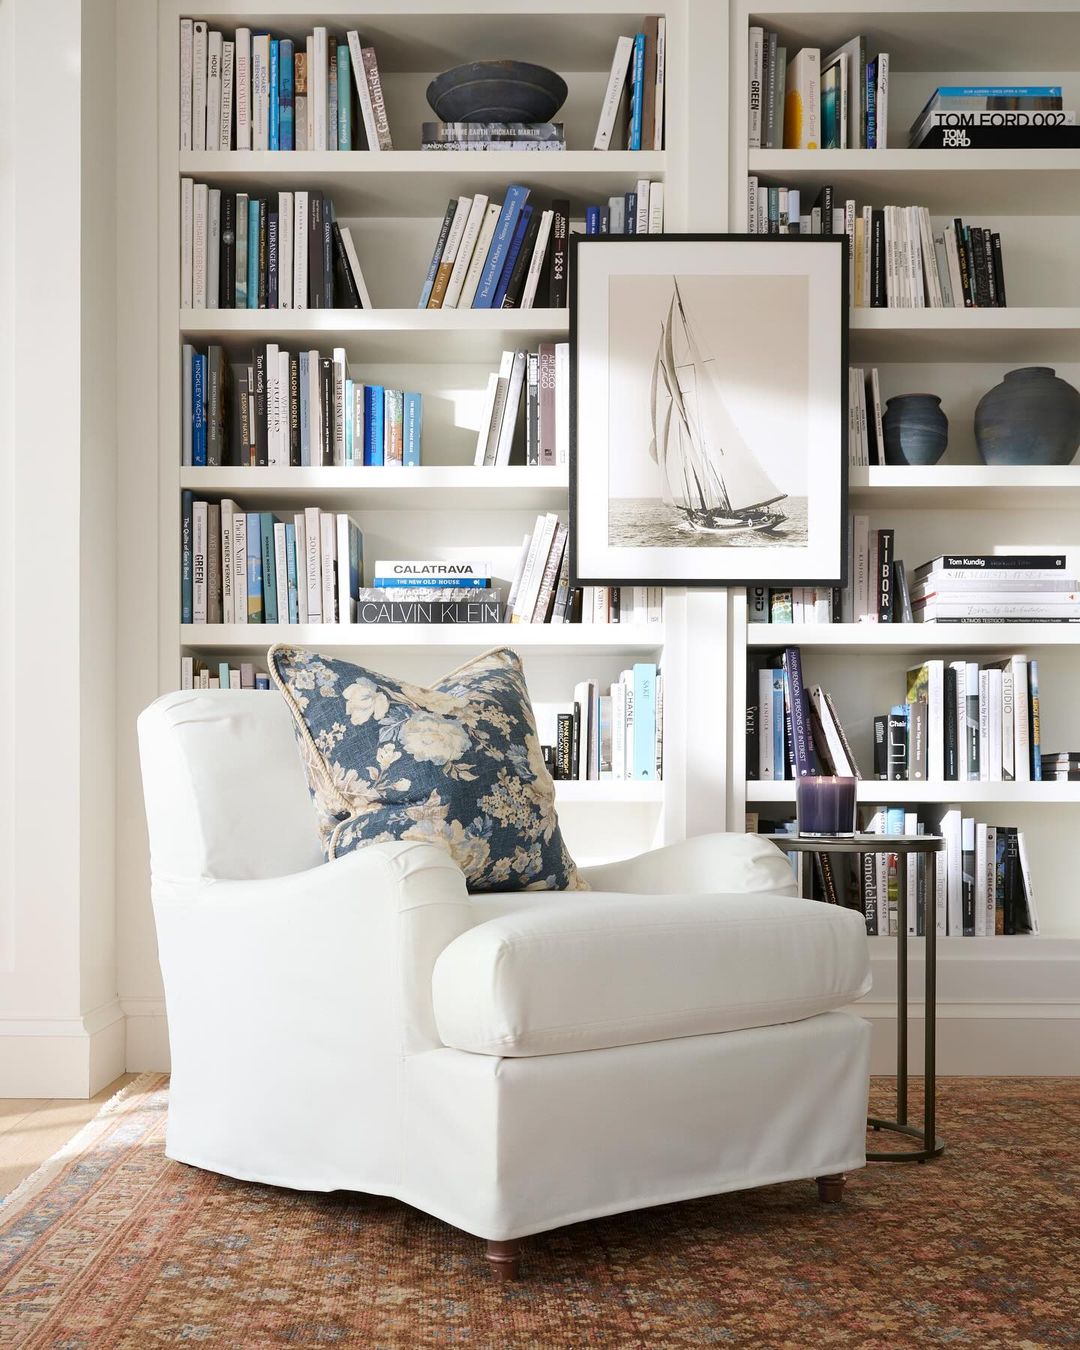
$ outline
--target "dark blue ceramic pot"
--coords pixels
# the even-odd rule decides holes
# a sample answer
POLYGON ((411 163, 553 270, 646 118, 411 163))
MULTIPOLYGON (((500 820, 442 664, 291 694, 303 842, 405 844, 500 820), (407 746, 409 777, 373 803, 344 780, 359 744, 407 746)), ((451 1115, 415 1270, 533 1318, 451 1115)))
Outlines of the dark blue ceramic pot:
POLYGON ((558 74, 541 66, 510 60, 495 60, 470 63, 452 69, 436 77, 427 88, 427 101, 439 119, 448 122, 517 122, 530 123, 550 121, 565 102, 568 92, 567 85, 558 74))
POLYGON ((934 465, 944 454, 948 441, 948 421, 937 396, 926 393, 913 393, 893 397, 888 400, 883 419, 886 463, 892 465, 934 465))
POLYGON ((1019 368, 1006 374, 1003 381, 985 394, 976 407, 974 423, 978 451, 984 462, 993 465, 1065 465, 1072 461, 1080 444, 1080 393, 1048 367, 1019 368))

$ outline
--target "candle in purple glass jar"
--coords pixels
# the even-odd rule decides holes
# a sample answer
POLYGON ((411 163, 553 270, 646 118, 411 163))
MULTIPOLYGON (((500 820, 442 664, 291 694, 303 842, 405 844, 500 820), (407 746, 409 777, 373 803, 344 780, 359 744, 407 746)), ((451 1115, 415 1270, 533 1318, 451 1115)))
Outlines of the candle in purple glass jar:
POLYGON ((852 836, 855 832, 856 798, 857 783, 853 777, 807 776, 796 780, 797 823, 799 835, 852 836))

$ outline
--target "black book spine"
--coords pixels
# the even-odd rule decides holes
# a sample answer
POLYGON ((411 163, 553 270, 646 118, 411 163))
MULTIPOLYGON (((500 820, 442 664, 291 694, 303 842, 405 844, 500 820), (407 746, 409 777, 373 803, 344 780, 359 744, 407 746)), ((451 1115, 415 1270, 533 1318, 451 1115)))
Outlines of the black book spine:
POLYGON ((338 286, 336 292, 340 299, 340 308, 361 309, 360 296, 351 272, 340 228, 336 220, 332 220, 331 225, 334 257, 336 262, 338 286))
POLYGON ((580 702, 575 702, 572 717, 571 750, 571 770, 570 777, 576 781, 579 777, 581 750, 582 709, 580 702))
POLYGON ((556 199, 552 205, 553 215, 550 235, 549 250, 551 257, 549 304, 551 308, 565 308, 568 302, 568 269, 569 261, 568 244, 569 222, 569 199, 556 199))
POLYGON ((974 295, 969 267, 968 254, 965 242, 965 231, 961 218, 954 218, 953 222, 960 274, 962 295, 965 307, 972 307, 974 303, 974 295))
POLYGON ((874 936, 878 934, 877 904, 877 871, 875 854, 861 854, 859 858, 862 903, 867 935, 874 936))
POLYGON ((871 306, 877 308, 887 307, 888 303, 885 268, 885 237, 884 212, 880 209, 873 209, 871 219, 871 306))
POLYGON ((975 285, 975 307, 990 307, 991 303, 987 270, 987 259, 983 241, 984 230, 980 227, 970 227, 969 236, 974 269, 975 285))
POLYGON ((997 293, 992 236, 990 231, 985 229, 981 232, 987 282, 988 302, 991 307, 1000 307, 1000 302, 997 293))
POLYGON ((227 464, 231 466, 247 465, 249 461, 250 434, 248 414, 248 384, 246 363, 239 363, 232 368, 231 392, 232 396, 228 432, 228 455, 227 464))
POLYGON ((999 827, 1005 834, 1004 867, 1004 935, 1015 935, 1026 930, 1026 925, 1017 921, 1022 912, 1022 903, 1020 899, 1020 871, 1019 867, 1017 831, 1011 827, 999 827))
POLYGON ((875 778, 883 780, 888 779, 888 716, 874 716, 873 723, 874 740, 873 749, 873 766, 875 778))
POLYGON ((319 357, 320 385, 320 407, 322 426, 323 465, 332 467, 334 463, 334 382, 333 359, 329 357, 319 357))
MULTIPOLYGON (((258 292, 258 308, 267 308, 268 304, 268 203, 266 199, 259 199, 259 240, 258 257, 259 261, 258 292)), ((249 287, 251 282, 249 277, 249 287)))
POLYGON ((819 873, 822 886, 824 900, 831 904, 839 904, 839 897, 837 891, 831 858, 828 854, 814 854, 819 863, 819 873))
POLYGON ((950 666, 946 666, 943 672, 943 725, 944 747, 944 776, 947 781, 957 781, 959 777, 959 730, 957 722, 957 671, 950 666))
POLYGON ((279 218, 277 212, 269 212, 267 219, 267 308, 278 309, 279 285, 279 218))
POLYGON ((560 780, 566 780, 572 778, 572 747, 574 718, 572 713, 559 713, 557 720, 557 739, 555 751, 555 777, 560 780))
POLYGON ((581 623, 584 598, 584 591, 582 587, 573 587, 572 591, 570 604, 568 621, 571 623, 581 623))
POLYGON ((268 435, 266 379, 266 356, 265 347, 255 350, 254 364, 255 384, 255 445, 256 449, 255 462, 257 466, 266 466, 268 462, 268 435))
POLYGON ((877 531, 878 549, 878 623, 892 622, 892 601, 894 533, 892 529, 882 529, 877 531))
POLYGON ((963 936, 975 936, 975 850, 964 848, 962 852, 962 890, 961 894, 962 906, 962 920, 963 936))
POLYGON ((967 278, 972 307, 979 307, 979 289, 973 233, 971 228, 965 226, 963 234, 963 246, 967 264, 967 278))
POLYGON ((324 294, 322 236, 322 222, 324 205, 321 192, 311 190, 309 194, 308 215, 308 271, 309 307, 324 308, 324 294))
POLYGON ((1000 233, 995 232, 990 235, 993 265, 993 273, 997 298, 998 307, 1007 307, 1003 268, 1003 258, 1000 233))
POLYGON ((288 423, 289 429, 289 462, 291 466, 301 466, 299 367, 299 356, 295 353, 289 353, 288 423))
POLYGON ((221 198, 221 217, 219 306, 223 308, 235 308, 236 240, 236 194, 231 192, 223 192, 221 198))
POLYGON ((538 210, 534 210, 531 216, 512 270, 503 301, 502 307, 508 309, 519 307, 527 275, 534 250, 542 213, 538 210))
POLYGON ((333 309, 335 305, 334 273, 333 260, 334 256, 333 241, 333 219, 332 204, 325 201, 322 216, 322 265, 323 287, 323 308, 333 309))
POLYGON ((908 779, 908 736, 909 722, 907 716, 899 713, 890 712, 887 721, 887 770, 887 778, 892 781, 908 779))

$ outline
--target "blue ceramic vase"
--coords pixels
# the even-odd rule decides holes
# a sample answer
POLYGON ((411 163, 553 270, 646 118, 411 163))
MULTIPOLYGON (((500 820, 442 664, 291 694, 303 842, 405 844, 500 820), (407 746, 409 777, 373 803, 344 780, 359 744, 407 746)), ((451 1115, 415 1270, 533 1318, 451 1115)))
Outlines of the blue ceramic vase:
POLYGON ((988 465, 1065 465, 1072 461, 1080 444, 1080 393, 1048 367, 1029 367, 1007 372, 1003 381, 985 394, 976 407, 974 422, 977 445, 982 460, 988 465))
POLYGON ((893 397, 888 400, 883 422, 886 463, 890 465, 928 466, 937 463, 945 452, 948 440, 948 421, 937 396, 926 393, 912 393, 893 397))
POLYGON ((465 64, 440 74, 428 86, 427 99, 436 116, 442 121, 483 122, 515 122, 531 123, 551 121, 567 98, 568 86, 556 72, 537 65, 511 60, 491 60, 465 64))

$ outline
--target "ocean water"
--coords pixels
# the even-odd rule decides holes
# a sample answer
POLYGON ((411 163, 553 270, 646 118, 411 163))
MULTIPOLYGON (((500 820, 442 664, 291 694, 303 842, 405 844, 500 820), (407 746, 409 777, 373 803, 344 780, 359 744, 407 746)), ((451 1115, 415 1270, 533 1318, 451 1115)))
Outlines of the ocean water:
POLYGON ((609 505, 608 545, 623 547, 752 548, 805 547, 808 541, 808 500, 804 497, 788 497, 776 505, 787 519, 771 532, 734 531, 722 534, 696 531, 689 527, 680 513, 656 498, 611 498, 609 505))

